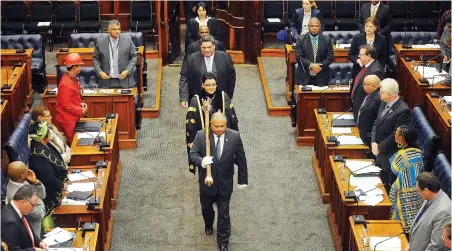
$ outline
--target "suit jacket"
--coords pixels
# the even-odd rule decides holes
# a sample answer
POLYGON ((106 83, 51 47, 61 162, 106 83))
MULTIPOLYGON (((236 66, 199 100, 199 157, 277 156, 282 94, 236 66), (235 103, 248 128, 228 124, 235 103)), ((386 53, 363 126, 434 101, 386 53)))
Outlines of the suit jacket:
MULTIPOLYGON (((124 79, 120 80, 121 88, 128 88, 135 87, 136 84, 133 78, 133 71, 137 64, 137 54, 134 43, 130 37, 126 35, 120 35, 118 43, 118 70, 120 75, 124 70, 128 70, 128 77, 124 79)), ((107 35, 97 39, 93 57, 93 65, 95 70, 98 75, 102 71, 109 75, 110 71, 110 40, 109 35, 107 35)), ((104 88, 110 87, 110 83, 108 79, 104 80, 98 77, 99 87, 104 88)))
MULTIPOLYGON (((302 84, 306 85, 311 77, 309 71, 310 64, 314 62, 314 57, 312 44, 309 33, 300 36, 297 41, 295 48, 296 54, 296 60, 300 66, 299 68, 301 72, 300 75, 304 81, 302 84)), ((318 34, 319 37, 318 42, 318 48, 316 58, 316 63, 321 63, 322 70, 316 75, 317 81, 325 85, 328 85, 329 79, 329 65, 333 62, 334 58, 334 54, 332 45, 330 37, 322 34, 318 34)))
MULTIPOLYGON (((247 162, 243 145, 239 132, 231 129, 226 129, 223 148, 220 160, 213 154, 213 162, 211 165, 212 175, 214 182, 209 188, 204 182, 206 175, 206 169, 201 167, 202 160, 206 155, 205 134, 205 130, 198 131, 190 151, 190 159, 198 167, 200 191, 209 196, 215 196, 219 191, 221 195, 225 196, 231 194, 233 190, 233 184, 234 164, 238 165, 238 184, 248 184, 247 162)), ((216 153, 215 143, 213 134, 211 130, 209 130, 210 140, 211 144, 210 149, 210 153, 216 153)))
MULTIPOLYGON (((304 9, 302 8, 298 8, 300 9, 296 9, 294 14, 293 15, 291 26, 291 32, 294 44, 296 42, 302 30, 303 25, 304 13, 304 9)), ((320 21, 321 24, 323 24, 322 17, 322 16, 319 9, 313 8, 311 10, 311 18, 313 17, 317 17, 320 21)), ((322 26, 322 31, 323 29, 323 25, 322 26)))
MULTIPOLYGON (((189 45, 187 49, 185 54, 184 61, 190 55, 196 52, 199 52, 200 50, 200 40, 197 40, 189 45)), ((220 51, 226 52, 225 48, 224 47, 223 43, 217 40, 215 40, 215 50, 220 51)))
MULTIPOLYGON (((34 233, 41 233, 41 223, 46 214, 45 206, 42 200, 46 196, 44 184, 40 183, 40 185, 36 186, 38 190, 39 196, 38 202, 36 206, 31 210, 27 216, 28 222, 34 233)), ((7 198, 10 203, 12 201, 15 194, 19 188, 25 185, 31 185, 27 180, 22 183, 14 183, 9 180, 7 187, 7 198)))
MULTIPOLYGON (((379 33, 385 36, 387 42, 388 40, 389 42, 389 36, 392 29, 392 16, 393 14, 389 6, 380 2, 379 8, 377 10, 375 17, 377 19, 380 29, 379 33)), ((370 15, 371 8, 370 3, 366 3, 361 6, 361 8, 359 13, 358 22, 358 28, 360 32, 364 32, 364 22, 370 15)))
MULTIPOLYGON (((13 207, 10 202, 9 204, 5 205, 1 211, 1 238, 8 246, 9 250, 20 251, 32 251, 36 250, 32 247, 32 241, 24 224, 22 220, 17 213, 13 207)), ((34 239, 35 247, 39 247, 40 240, 39 236, 31 229, 34 239)), ((29 222, 27 216, 25 216, 28 222, 29 222)))
MULTIPOLYGON (((202 87, 202 76, 207 70, 204 57, 200 52, 196 52, 187 57, 182 67, 180 74, 181 75, 179 85, 179 94, 180 102, 189 102, 194 95, 200 94, 202 87)), ((224 91, 232 100, 235 87, 236 77, 235 69, 230 56, 224 52, 219 51, 215 51, 212 69, 213 73, 215 73, 217 77, 217 89, 224 91)))
POLYGON ((380 65, 378 61, 374 60, 366 69, 364 73, 351 87, 352 88, 351 93, 351 98, 353 109, 353 113, 355 121, 356 122, 357 120, 358 112, 361 105, 366 94, 364 90, 363 83, 366 76, 371 75, 376 75, 381 79, 383 79, 384 75, 382 66, 380 65), (353 94, 353 89, 355 89, 354 93, 353 94))
POLYGON ((371 135, 373 125, 377 117, 379 108, 381 103, 381 99, 379 93, 379 88, 371 93, 369 97, 366 101, 359 109, 358 129, 359 129, 360 136, 364 143, 370 147, 371 135))
POLYGON ((376 142, 380 153, 377 162, 380 160, 377 164, 381 168, 386 171, 390 171, 391 169, 389 159, 398 149, 394 136, 397 128, 402 125, 409 125, 412 119, 412 115, 410 110, 406 103, 399 99, 393 105, 387 113, 381 118, 381 115, 386 106, 386 102, 381 102, 378 112, 377 117, 372 128, 371 138, 371 142, 376 142))
MULTIPOLYGON (((185 45, 186 43, 186 48, 192 43, 196 41, 198 38, 199 24, 195 19, 197 18, 193 18, 189 20, 188 20, 187 24, 186 35, 186 40, 185 45)), ((211 18, 207 21, 207 25, 210 31, 210 35, 211 35, 217 40, 222 41, 220 30, 220 26, 219 23, 216 18, 210 17, 211 18)))
MULTIPOLYGON (((357 62, 360 49, 358 48, 361 46, 367 44, 366 35, 363 33, 358 33, 353 37, 351 45, 348 55, 348 59, 353 63, 353 78, 357 75, 361 69, 361 66, 357 62)), ((375 48, 377 53, 376 58, 380 64, 383 68, 387 64, 388 56, 388 46, 384 36, 377 33, 374 40, 373 45, 375 48)))
MULTIPOLYGON (((410 251, 433 251, 445 249, 442 239, 442 230, 444 225, 451 220, 450 211, 451 213, 451 201, 447 195, 441 189, 436 197, 430 202, 432 203, 424 213, 417 223, 412 225, 410 232, 410 251)), ((419 211, 420 213, 426 205, 427 201, 424 201, 419 211)))

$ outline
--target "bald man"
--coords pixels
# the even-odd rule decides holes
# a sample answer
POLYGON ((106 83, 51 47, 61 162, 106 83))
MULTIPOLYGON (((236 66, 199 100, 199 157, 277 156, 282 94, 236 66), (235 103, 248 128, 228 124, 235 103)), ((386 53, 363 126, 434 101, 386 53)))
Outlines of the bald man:
POLYGON ((34 233, 38 235, 41 233, 41 223, 46 213, 45 207, 42 198, 45 198, 46 194, 44 185, 37 179, 35 174, 32 170, 28 169, 24 163, 20 161, 16 161, 9 164, 8 167, 7 172, 10 180, 7 185, 7 199, 9 202, 12 201, 15 194, 19 188, 25 185, 33 185, 37 188, 39 196, 38 202, 29 214, 27 220, 34 233))
POLYGON ((358 111, 357 121, 358 127, 362 141, 370 148, 372 127, 377 117, 378 111, 381 101, 379 93, 380 85, 380 78, 376 75, 369 75, 364 78, 363 85, 364 90, 366 94, 364 98, 363 102, 358 111))
MULTIPOLYGON (((200 51, 201 43, 199 39, 203 38, 202 37, 210 35, 210 31, 207 25, 202 25, 199 27, 198 34, 198 40, 192 43, 188 46, 186 51, 184 60, 190 55, 196 52, 198 52, 200 51)), ((223 43, 215 39, 215 50, 221 51, 225 52, 225 47, 224 49, 223 43)))

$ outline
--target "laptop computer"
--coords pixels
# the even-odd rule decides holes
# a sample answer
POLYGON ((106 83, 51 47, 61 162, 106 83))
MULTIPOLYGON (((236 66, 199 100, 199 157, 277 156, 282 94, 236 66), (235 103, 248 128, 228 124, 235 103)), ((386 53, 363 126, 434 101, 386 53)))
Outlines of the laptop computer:
MULTIPOLYGON (((98 138, 101 131, 101 129, 100 127, 96 135, 96 136, 88 138, 80 138, 77 143, 77 146, 88 146, 93 145, 96 139, 98 138)), ((89 135, 91 135, 90 133, 89 135)))
POLYGON ((74 131, 77 132, 98 132, 102 127, 103 123, 98 121, 78 121, 76 124, 74 131))

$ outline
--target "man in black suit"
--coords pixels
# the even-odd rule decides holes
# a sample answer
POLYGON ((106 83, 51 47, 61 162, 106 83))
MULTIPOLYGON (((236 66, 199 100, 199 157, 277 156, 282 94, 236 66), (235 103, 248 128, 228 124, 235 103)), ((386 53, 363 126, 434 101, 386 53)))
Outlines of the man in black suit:
POLYGON ((371 135, 373 124, 377 117, 379 108, 381 103, 379 92, 380 88, 380 78, 376 75, 369 75, 364 78, 363 87, 366 95, 358 112, 357 123, 361 139, 371 149, 371 135))
POLYGON ((233 189, 233 184, 234 164, 238 165, 238 189, 246 188, 248 181, 247 163, 243 144, 239 132, 227 128, 226 123, 226 118, 221 112, 217 112, 212 116, 211 127, 209 131, 210 141, 210 151, 214 156, 206 156, 205 130, 198 131, 190 151, 190 159, 198 167, 201 207, 205 225, 205 230, 207 235, 213 234, 213 225, 215 214, 213 207, 213 203, 217 204, 218 215, 217 222, 217 243, 221 251, 227 251, 231 229, 230 222, 229 207, 229 203, 233 189), (210 186, 205 184, 206 176, 206 168, 210 163, 213 182, 210 186))
POLYGON ((399 150, 398 149, 394 136, 398 127, 402 125, 409 125, 412 118, 411 112, 406 103, 401 100, 398 94, 399 92, 399 85, 394 79, 388 78, 380 82, 380 97, 382 101, 379 108, 378 114, 373 126, 371 136, 371 148, 372 152, 376 157, 376 164, 382 169, 380 176, 384 184, 387 191, 389 192, 392 184, 396 178, 391 170, 391 166, 388 159, 399 150))
POLYGON ((365 77, 369 75, 375 75, 382 79, 384 75, 384 69, 376 59, 376 52, 375 48, 371 45, 366 44, 361 46, 359 52, 359 58, 363 66, 361 70, 355 78, 352 86, 351 87, 351 98, 353 109, 353 114, 356 123, 358 117, 358 113, 363 101, 366 94, 363 87, 363 82, 365 77))
POLYGON ((28 222, 27 217, 28 213, 35 207, 39 199, 38 190, 32 185, 25 185, 18 189, 11 202, 5 206, 1 211, 1 238, 7 245, 9 250, 38 251, 43 251, 48 248, 48 245, 41 241, 39 237, 40 233, 34 233, 28 222))
POLYGON ((206 36, 200 39, 201 45, 201 51, 194 53, 187 57, 182 67, 180 74, 179 91, 180 105, 185 108, 188 107, 188 101, 195 95, 200 93, 202 88, 202 83, 201 78, 204 73, 209 72, 216 74, 217 78, 217 89, 224 91, 232 100, 235 87, 236 77, 235 69, 230 56, 224 52, 218 51, 215 50, 215 39, 211 36, 206 36))
MULTIPOLYGON (((201 48, 201 44, 200 40, 197 40, 189 45, 186 50, 185 55, 184 61, 190 55, 196 52, 199 52, 201 48)), ((205 36, 210 36, 210 31, 207 25, 203 25, 199 27, 198 33, 199 39, 205 36)), ((225 49, 222 42, 215 40, 215 50, 217 51, 221 51, 225 52, 225 49)))
POLYGON ((385 4, 380 1, 369 1, 371 2, 362 5, 359 13, 358 22, 358 28, 361 33, 364 32, 364 21, 369 17, 374 17, 377 19, 380 29, 379 33, 384 36, 385 36, 386 40, 386 44, 390 46, 389 43, 390 39, 390 35, 392 28, 392 18, 393 14, 389 6, 385 4))
POLYGON ((330 37, 322 34, 320 34, 321 28, 321 24, 319 19, 314 17, 310 19, 308 26, 309 30, 308 34, 301 35, 298 39, 295 47, 297 63, 300 65, 300 76, 302 76, 303 82, 298 84, 307 85, 323 86, 328 85, 329 79, 329 65, 334 61, 334 53, 330 37))

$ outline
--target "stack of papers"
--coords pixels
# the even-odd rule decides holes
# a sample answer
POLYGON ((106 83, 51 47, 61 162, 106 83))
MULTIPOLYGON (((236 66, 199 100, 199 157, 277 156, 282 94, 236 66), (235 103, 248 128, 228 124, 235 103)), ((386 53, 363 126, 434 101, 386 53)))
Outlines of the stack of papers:
POLYGON ((69 174, 68 177, 70 181, 76 181, 88 179, 96 177, 92 171, 85 171, 87 172, 75 173, 69 174))
POLYGON ((67 197, 63 197, 65 198, 61 201, 61 205, 74 206, 83 206, 87 205, 88 201, 89 200, 84 201, 74 200, 68 199, 67 197))
POLYGON ((50 232, 44 235, 46 237, 42 241, 50 246, 53 245, 54 245, 68 241, 74 238, 75 236, 75 234, 68 231, 64 229, 57 227, 50 232))
POLYGON ((333 114, 333 119, 342 120, 350 119, 354 119, 353 114, 349 113, 351 114, 347 114, 340 113, 336 114, 333 114))
POLYGON ((381 170, 382 169, 377 166, 376 166, 371 162, 367 161, 351 160, 346 160, 346 165, 352 173, 357 174, 375 173, 379 173, 381 170))
POLYGON ((435 83, 437 78, 440 78, 439 74, 443 74, 445 75, 449 74, 447 72, 443 70, 440 72, 438 72, 436 67, 420 66, 419 65, 417 71, 418 71, 420 75, 428 79, 432 80, 432 79, 435 75, 435 83))
POLYGON ((353 136, 340 136, 336 138, 340 146, 343 145, 362 145, 364 144, 360 137, 353 136))
POLYGON ((350 48, 351 46, 351 44, 340 44, 337 48, 341 49, 350 48))
POLYGON ((95 187, 95 182, 88 182, 84 183, 73 183, 69 185, 68 186, 68 192, 78 191, 85 192, 92 191, 94 190, 96 186, 95 187))
POLYGON ((332 129, 332 133, 335 134, 348 134, 352 133, 352 129, 348 127, 333 127, 332 129))
POLYGON ((278 18, 267 18, 268 22, 273 23, 280 22, 282 21, 278 18))
POLYGON ((387 251, 399 251, 403 248, 402 247, 401 239, 397 237, 390 239, 389 238, 391 237, 381 237, 371 236, 370 239, 370 246, 372 250, 387 251), (376 246, 377 244, 376 249, 375 248, 375 244, 376 246), (382 242, 379 244, 377 243, 382 242))
POLYGON ((412 48, 415 49, 440 49, 440 46, 439 45, 429 44, 426 44, 422 45, 412 45, 412 48))
POLYGON ((307 85, 305 86, 312 89, 312 91, 322 91, 330 88, 329 87, 329 86, 320 87, 318 86, 311 85, 307 85))
POLYGON ((372 188, 378 186, 376 185, 381 183, 381 181, 379 177, 356 177, 352 175, 350 177, 350 184, 351 186, 355 186, 359 189, 361 189, 364 191, 366 191, 372 188))

